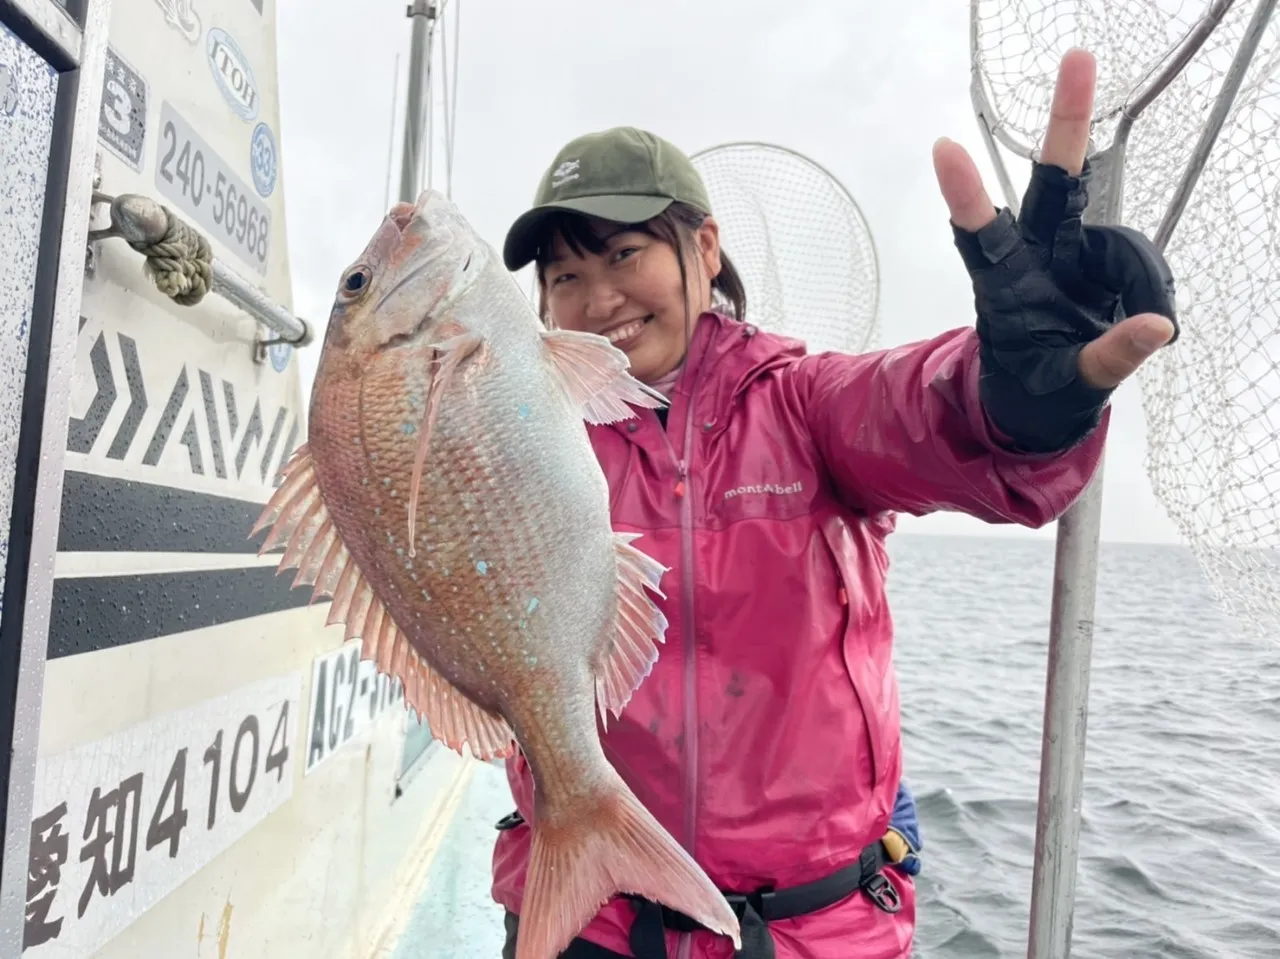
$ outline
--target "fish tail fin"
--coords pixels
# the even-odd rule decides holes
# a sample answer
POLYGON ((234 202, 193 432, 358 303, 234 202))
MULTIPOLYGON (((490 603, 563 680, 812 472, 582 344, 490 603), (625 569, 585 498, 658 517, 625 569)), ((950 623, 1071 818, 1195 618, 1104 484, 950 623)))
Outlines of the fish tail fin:
POLYGON ((731 937, 737 950, 742 947, 738 920, 722 893, 717 889, 703 870, 655 819, 615 774, 610 785, 559 823, 532 822, 532 842, 515 959, 555 959, 616 894, 634 894, 665 905, 692 918, 714 932, 731 937))

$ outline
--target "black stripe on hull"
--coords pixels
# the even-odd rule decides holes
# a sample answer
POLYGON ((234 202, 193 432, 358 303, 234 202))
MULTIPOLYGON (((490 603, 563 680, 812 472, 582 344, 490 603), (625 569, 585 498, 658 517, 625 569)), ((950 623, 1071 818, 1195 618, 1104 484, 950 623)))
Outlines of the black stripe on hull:
POLYGON ((167 486, 69 470, 65 473, 58 546, 59 552, 199 552, 256 554, 269 533, 265 529, 251 539, 249 534, 266 504, 167 486))
MULTIPOLYGON (((54 584, 47 658, 52 659, 126 645, 194 629, 205 628, 305 606, 311 598, 312 586, 291 587, 296 569, 278 573, 274 565, 221 570, 57 579, 54 584)), ((328 602, 328 598, 317 600, 317 606, 328 602)))

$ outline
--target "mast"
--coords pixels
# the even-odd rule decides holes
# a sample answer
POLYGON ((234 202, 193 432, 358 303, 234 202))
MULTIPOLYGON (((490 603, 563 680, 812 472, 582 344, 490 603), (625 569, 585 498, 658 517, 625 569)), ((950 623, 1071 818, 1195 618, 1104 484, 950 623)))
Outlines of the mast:
POLYGON ((414 0, 406 9, 406 16, 413 20, 412 31, 400 180, 399 201, 411 203, 415 202, 420 186, 420 175, 424 145, 430 150, 430 144, 425 142, 425 126, 424 93, 429 97, 433 36, 441 5, 431 0, 414 0))

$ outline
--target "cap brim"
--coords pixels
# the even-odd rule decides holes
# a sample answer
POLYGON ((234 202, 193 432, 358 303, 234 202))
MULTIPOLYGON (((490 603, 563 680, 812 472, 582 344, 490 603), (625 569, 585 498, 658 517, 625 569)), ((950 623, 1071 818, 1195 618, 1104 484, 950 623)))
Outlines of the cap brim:
POLYGON ((663 212, 673 201, 667 197, 628 195, 604 195, 565 200, 536 207, 521 215, 511 226, 504 242, 503 255, 505 266, 512 272, 518 271, 535 258, 542 225, 547 217, 561 211, 573 212, 625 224, 643 222, 663 212))

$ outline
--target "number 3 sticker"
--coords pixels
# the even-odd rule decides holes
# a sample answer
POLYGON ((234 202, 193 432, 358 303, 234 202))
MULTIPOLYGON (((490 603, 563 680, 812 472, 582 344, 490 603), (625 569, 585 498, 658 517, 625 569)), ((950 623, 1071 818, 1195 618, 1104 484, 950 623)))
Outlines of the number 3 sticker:
POLYGON ((112 48, 108 45, 105 65, 103 93, 100 112, 98 134, 100 141, 135 172, 141 173, 147 126, 148 86, 141 74, 119 56, 112 48))

